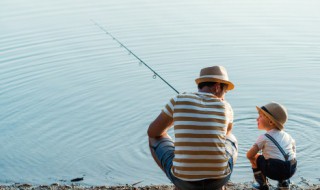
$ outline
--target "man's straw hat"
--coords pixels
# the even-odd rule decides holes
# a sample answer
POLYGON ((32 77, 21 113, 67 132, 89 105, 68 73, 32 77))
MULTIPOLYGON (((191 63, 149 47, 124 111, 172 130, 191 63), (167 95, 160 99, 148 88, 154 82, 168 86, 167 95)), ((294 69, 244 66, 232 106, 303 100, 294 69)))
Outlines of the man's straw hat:
POLYGON ((227 72, 225 68, 221 66, 213 66, 211 67, 203 68, 200 72, 200 77, 195 80, 197 85, 198 84, 204 82, 217 82, 227 84, 228 86, 227 90, 231 90, 234 89, 234 85, 231 81, 230 83, 227 72))
POLYGON ((275 123, 276 127, 280 130, 283 130, 285 122, 287 121, 288 116, 286 108, 282 105, 278 103, 274 102, 270 102, 272 103, 267 104, 264 106, 260 107, 256 106, 258 112, 261 112, 268 117, 271 121, 275 123))

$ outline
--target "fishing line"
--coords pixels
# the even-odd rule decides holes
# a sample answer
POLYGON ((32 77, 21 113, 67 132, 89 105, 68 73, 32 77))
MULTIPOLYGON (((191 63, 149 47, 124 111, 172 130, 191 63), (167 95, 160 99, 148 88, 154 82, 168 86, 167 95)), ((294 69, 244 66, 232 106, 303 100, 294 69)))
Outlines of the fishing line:
POLYGON ((124 48, 128 51, 129 55, 132 55, 141 62, 138 63, 143 64, 150 70, 154 73, 153 77, 155 80, 157 76, 170 87, 177 93, 179 94, 179 92, 171 85, 164 79, 154 70, 147 64, 135 54, 128 48, 116 38, 109 32, 104 28, 96 22, 94 20, 90 19, 93 23, 108 35, 114 40, 121 45, 119 46, 124 48))

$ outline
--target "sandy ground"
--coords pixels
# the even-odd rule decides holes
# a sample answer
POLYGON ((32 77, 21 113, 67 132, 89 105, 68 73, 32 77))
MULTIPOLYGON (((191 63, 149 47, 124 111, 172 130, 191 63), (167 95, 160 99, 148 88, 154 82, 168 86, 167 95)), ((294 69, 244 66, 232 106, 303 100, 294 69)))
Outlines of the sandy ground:
MULTIPOLYGON (((170 185, 154 185, 138 187, 140 186, 137 184, 128 185, 120 186, 83 186, 76 184, 66 185, 62 185, 55 183, 50 185, 45 185, 33 186, 29 184, 17 184, 9 185, 3 186, 5 185, 0 185, 0 190, 82 190, 86 189, 91 190, 174 190, 174 186, 170 185)), ((320 190, 320 184, 314 184, 304 183, 302 180, 302 183, 296 184, 291 185, 290 189, 295 190, 320 190)), ((252 182, 240 183, 235 183, 229 182, 226 186, 226 190, 241 190, 252 189, 252 182)), ((269 190, 276 190, 276 187, 271 186, 269 190)))

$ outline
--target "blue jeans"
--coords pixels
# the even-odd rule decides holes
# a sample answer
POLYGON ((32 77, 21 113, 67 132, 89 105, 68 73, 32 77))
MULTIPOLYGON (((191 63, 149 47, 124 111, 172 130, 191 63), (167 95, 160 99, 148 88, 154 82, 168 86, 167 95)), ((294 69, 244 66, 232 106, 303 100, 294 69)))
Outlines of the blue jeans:
POLYGON ((171 139, 167 138, 160 139, 150 147, 154 152, 157 160, 160 164, 162 169, 171 182, 178 188, 182 190, 208 190, 219 189, 227 183, 230 178, 231 174, 233 170, 234 159, 233 157, 237 151, 236 143, 228 139, 226 142, 226 152, 229 159, 228 164, 231 171, 229 175, 224 178, 218 179, 208 179, 197 181, 185 181, 180 179, 176 177, 171 173, 171 169, 173 161, 174 155, 174 143, 171 139))

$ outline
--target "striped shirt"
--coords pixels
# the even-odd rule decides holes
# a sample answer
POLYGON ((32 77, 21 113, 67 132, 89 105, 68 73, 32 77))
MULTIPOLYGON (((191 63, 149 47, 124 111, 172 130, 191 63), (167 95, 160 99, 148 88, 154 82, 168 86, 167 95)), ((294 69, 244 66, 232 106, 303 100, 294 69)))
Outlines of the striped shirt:
POLYGON ((173 161, 172 172, 177 178, 188 181, 196 181, 210 178, 217 179, 225 177, 230 173, 228 165, 228 161, 225 150, 225 144, 227 128, 228 123, 233 123, 233 112, 231 106, 225 101, 223 101, 210 93, 197 92, 199 93, 188 93, 180 94, 171 99, 162 111, 173 118, 175 138, 175 156, 173 161))

